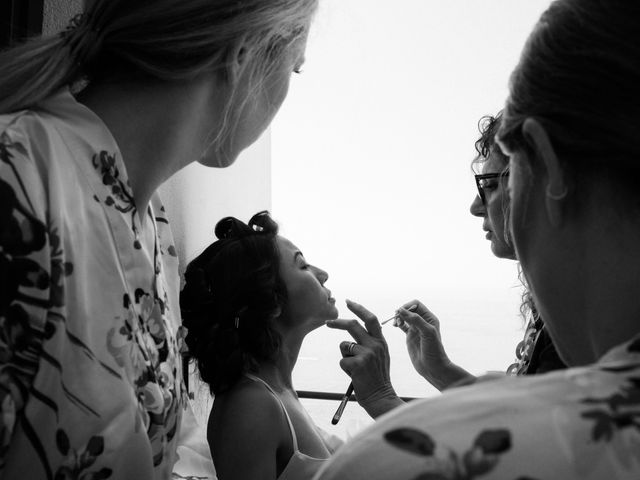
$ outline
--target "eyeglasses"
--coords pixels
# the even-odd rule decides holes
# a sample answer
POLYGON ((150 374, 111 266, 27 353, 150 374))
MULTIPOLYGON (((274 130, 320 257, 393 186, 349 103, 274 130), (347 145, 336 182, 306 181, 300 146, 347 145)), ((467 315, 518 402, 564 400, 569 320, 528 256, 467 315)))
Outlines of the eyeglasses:
POLYGON ((491 188, 495 188, 497 186, 491 181, 500 178, 504 178, 509 175, 509 171, 507 170, 501 172, 490 173, 484 174, 479 174, 475 175, 476 186, 477 186, 479 196, 483 204, 483 206, 486 202, 485 189, 491 188))

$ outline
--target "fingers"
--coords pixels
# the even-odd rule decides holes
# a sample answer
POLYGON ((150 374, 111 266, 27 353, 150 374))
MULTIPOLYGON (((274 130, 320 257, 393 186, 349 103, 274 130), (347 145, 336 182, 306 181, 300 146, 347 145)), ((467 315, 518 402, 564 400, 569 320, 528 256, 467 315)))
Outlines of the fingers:
POLYGON ((424 318, 426 314, 428 316, 433 315, 425 305, 417 299, 412 300, 407 302, 402 305, 402 309, 403 308, 407 309, 412 306, 416 307, 412 311, 418 315, 424 318))
POLYGON ((363 350, 361 346, 354 342, 344 341, 339 344, 340 351, 343 357, 352 356, 356 355, 363 350))
POLYGON ((361 305, 357 303, 347 299, 346 303, 349 310, 351 311, 363 321, 369 334, 380 339, 383 335, 382 334, 381 326, 376 316, 371 312, 361 305))
POLYGON ((432 336, 436 327, 429 322, 429 317, 425 318, 415 313, 409 311, 402 307, 398 311, 398 316, 401 321, 400 328, 406 333, 411 328, 417 329, 418 333, 424 336, 432 336))
POLYGON ((396 321, 394 324, 394 325, 402 330, 405 334, 409 331, 409 327, 408 324, 401 320, 396 320, 396 321))
POLYGON ((359 344, 371 344, 372 337, 378 340, 384 340, 380 324, 376 316, 361 305, 347 299, 347 307, 365 323, 364 328, 361 323, 356 320, 336 319, 327 321, 326 325, 331 328, 341 329, 347 331, 359 344))
POLYGON ((352 369, 353 367, 350 357, 345 357, 339 361, 339 365, 342 370, 350 377, 352 376, 352 369))
POLYGON ((353 338, 357 343, 366 343, 370 339, 370 335, 361 324, 357 320, 353 319, 345 320, 347 319, 336 319, 334 320, 329 320, 325 323, 328 327, 347 331, 353 338))

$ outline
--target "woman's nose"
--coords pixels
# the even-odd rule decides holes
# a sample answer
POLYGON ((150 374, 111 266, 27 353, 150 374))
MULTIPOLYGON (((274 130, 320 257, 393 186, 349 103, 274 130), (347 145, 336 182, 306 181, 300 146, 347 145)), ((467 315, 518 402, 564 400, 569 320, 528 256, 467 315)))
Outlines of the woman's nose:
POLYGON ((473 216, 480 217, 484 217, 486 214, 486 210, 483 202, 479 195, 476 195, 476 196, 470 206, 470 212, 473 216))
POLYGON ((316 275, 316 276, 322 285, 323 284, 328 280, 329 276, 327 272, 317 267, 314 267, 316 275))

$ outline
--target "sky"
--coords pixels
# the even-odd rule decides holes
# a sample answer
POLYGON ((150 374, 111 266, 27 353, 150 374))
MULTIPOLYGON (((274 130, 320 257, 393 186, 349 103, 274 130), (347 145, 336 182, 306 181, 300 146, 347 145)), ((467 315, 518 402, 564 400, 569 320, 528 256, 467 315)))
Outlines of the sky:
MULTIPOLYGON (((471 216, 468 209, 476 193, 471 168, 479 118, 500 111, 508 94, 508 81, 529 32, 550 1, 546 0, 404 0, 393 2, 362 0, 322 0, 309 39, 303 73, 292 77, 289 95, 271 128, 272 177, 272 213, 281 226, 281 232, 302 250, 307 260, 330 272, 327 286, 338 300, 341 318, 354 318, 343 304, 346 298, 358 301, 382 318, 388 318, 400 304, 417 297, 441 319, 444 344, 452 359, 474 373, 505 369, 514 359, 515 346, 522 337, 522 320, 518 314, 521 290, 515 262, 494 258, 481 228, 482 220, 471 216)), ((306 339, 294 378, 297 388, 343 391, 348 381, 339 369, 337 344, 348 336, 322 328, 306 339)), ((385 329, 392 354, 392 378, 403 395, 434 394, 412 370, 403 343, 403 334, 392 327, 385 329)))

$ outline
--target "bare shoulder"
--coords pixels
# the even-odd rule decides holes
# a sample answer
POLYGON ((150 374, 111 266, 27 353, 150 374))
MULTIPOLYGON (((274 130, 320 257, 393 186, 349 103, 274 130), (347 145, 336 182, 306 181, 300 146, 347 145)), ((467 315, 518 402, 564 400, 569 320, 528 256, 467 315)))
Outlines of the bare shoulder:
POLYGON ((226 424, 230 424, 234 430, 243 430, 245 426, 252 430, 263 427, 274 433, 277 429, 277 425, 286 421, 282 408, 274 396, 265 386, 253 381, 248 380, 240 382, 230 390, 216 396, 209 419, 209 428, 214 424, 217 430, 224 428, 226 424))
POLYGON ((207 433, 207 437, 217 469, 236 471, 247 467, 247 459, 251 459, 254 466, 265 469, 276 468, 276 458, 279 452, 287 450, 292 452, 291 437, 285 415, 279 402, 265 386, 249 380, 242 380, 229 391, 216 396, 209 418, 207 433))

